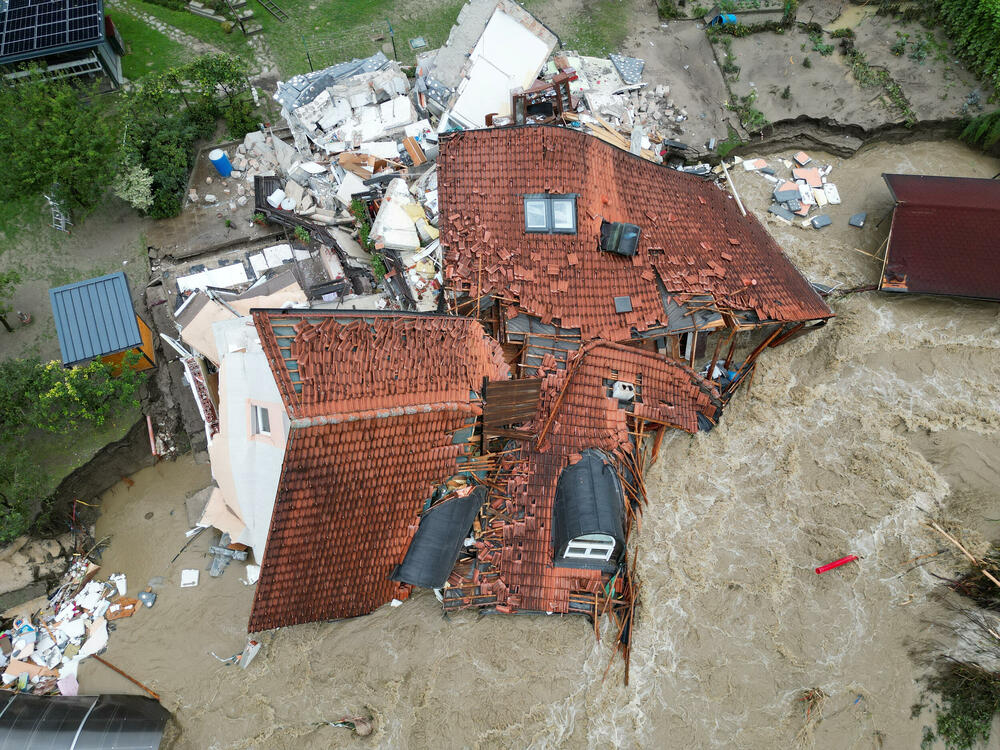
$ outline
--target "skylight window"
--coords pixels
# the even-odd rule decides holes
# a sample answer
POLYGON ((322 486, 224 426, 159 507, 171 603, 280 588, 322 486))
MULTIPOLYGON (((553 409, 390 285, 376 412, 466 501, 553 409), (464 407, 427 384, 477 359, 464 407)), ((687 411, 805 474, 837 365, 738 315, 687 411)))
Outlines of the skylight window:
POLYGON ((526 231, 543 232, 549 231, 548 216, 548 201, 544 198, 539 198, 525 197, 525 223, 526 231))
POLYGON ((536 194, 524 196, 525 224, 525 231, 531 233, 571 233, 577 233, 576 194, 558 195, 536 194))

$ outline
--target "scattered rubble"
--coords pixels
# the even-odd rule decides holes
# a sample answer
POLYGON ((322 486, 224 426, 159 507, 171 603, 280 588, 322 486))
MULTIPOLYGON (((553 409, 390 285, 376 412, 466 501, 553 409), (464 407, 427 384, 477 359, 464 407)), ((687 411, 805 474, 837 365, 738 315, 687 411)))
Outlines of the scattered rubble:
POLYGON ((115 620, 133 616, 141 605, 141 600, 127 596, 128 585, 124 574, 112 573, 105 582, 96 579, 100 567, 84 556, 76 559, 63 576, 60 585, 47 599, 47 604, 32 614, 24 613, 14 618, 10 627, 0 634, 0 666, 4 667, 2 682, 4 687, 38 695, 52 694, 77 695, 77 672, 81 660, 100 653, 105 649, 115 620))
MULTIPOLYGON (((800 225, 804 228, 821 229, 832 224, 833 220, 829 215, 820 213, 810 218, 810 214, 829 205, 834 206, 842 204, 842 200, 837 186, 828 179, 833 169, 831 165, 818 166, 807 153, 800 151, 787 159, 779 158, 773 164, 762 158, 749 158, 733 157, 732 167, 741 163, 744 171, 756 173, 774 185, 772 192, 773 203, 767 209, 768 216, 790 225, 798 218, 803 220, 800 225), (779 169, 789 176, 778 176, 779 169)), ((848 219, 851 226, 863 227, 866 214, 856 214, 848 219)), ((723 175, 722 164, 712 170, 717 175, 723 175)))

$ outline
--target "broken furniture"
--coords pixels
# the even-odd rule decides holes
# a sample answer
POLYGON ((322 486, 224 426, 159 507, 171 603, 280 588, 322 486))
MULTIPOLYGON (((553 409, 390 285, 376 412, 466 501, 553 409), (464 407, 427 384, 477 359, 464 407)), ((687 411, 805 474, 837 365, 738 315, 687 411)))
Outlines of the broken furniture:
POLYGON ((550 123, 560 118, 564 112, 573 111, 573 101, 569 85, 572 75, 565 73, 559 73, 549 82, 539 81, 526 90, 512 92, 511 107, 513 124, 517 125, 550 123))

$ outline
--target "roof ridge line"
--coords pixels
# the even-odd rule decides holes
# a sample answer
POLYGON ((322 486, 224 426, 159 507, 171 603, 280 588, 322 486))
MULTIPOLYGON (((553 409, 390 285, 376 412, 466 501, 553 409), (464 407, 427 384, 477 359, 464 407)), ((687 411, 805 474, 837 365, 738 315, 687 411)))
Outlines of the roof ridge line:
POLYGON ((336 424, 420 413, 429 413, 441 411, 465 411, 471 414, 477 413, 471 402, 465 402, 447 401, 449 402, 425 403, 387 409, 374 409, 338 414, 291 418, 290 423, 290 429, 300 429, 331 424, 336 424))

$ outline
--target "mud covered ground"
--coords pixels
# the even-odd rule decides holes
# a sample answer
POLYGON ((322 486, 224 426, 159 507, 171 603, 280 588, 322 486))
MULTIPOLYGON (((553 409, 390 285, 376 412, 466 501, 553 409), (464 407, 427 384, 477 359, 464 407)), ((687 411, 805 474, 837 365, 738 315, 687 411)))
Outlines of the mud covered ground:
MULTIPOLYGON (((965 115, 967 98, 975 91, 983 103, 989 95, 953 56, 942 31, 891 17, 876 17, 872 3, 856 5, 843 0, 802 0, 796 15, 797 24, 782 34, 763 32, 739 38, 728 37, 733 64, 740 67, 739 77, 725 81, 720 66, 726 64, 728 52, 722 37, 710 44, 701 19, 659 19, 652 0, 620 0, 621 12, 628 15, 631 33, 622 45, 622 53, 645 60, 643 81, 671 86, 670 98, 689 113, 676 138, 701 150, 710 139, 726 140, 731 126, 739 130, 739 119, 727 104, 756 91, 755 107, 773 124, 806 118, 825 123, 871 131, 904 123, 910 116, 916 123, 947 121, 965 115), (909 112, 894 101, 881 84, 860 85, 831 31, 845 28, 855 31, 856 44, 876 71, 885 69, 899 85, 909 112), (799 24, 818 23, 824 31, 818 41, 835 47, 830 55, 820 55, 808 33, 799 24), (898 40, 897 33, 906 36, 902 55, 892 54, 891 47, 898 40), (802 65, 808 56, 810 68, 802 65)), ((571 38, 576 24, 590 12, 595 0, 554 0, 532 5, 532 11, 562 38, 571 38)), ((760 21, 763 16, 745 15, 739 21, 750 24, 760 21)), ((975 102, 968 111, 975 116, 983 111, 975 102)))
MULTIPOLYGON (((157 690, 176 717, 169 747, 189 749, 383 747, 565 747, 914 748, 929 717, 910 718, 920 672, 906 651, 938 610, 927 598, 934 585, 930 573, 949 574, 959 563, 949 550, 909 573, 911 558, 946 548, 919 524, 927 510, 950 522, 974 548, 997 536, 1000 397, 1000 309, 996 304, 863 293, 833 301, 838 317, 828 327, 762 356, 752 388, 735 397, 717 430, 692 437, 677 433, 667 438, 649 478, 650 503, 636 545, 643 588, 629 687, 623 687, 620 661, 609 663, 609 650, 584 618, 443 615, 430 592, 351 621, 307 625, 264 634, 264 649, 245 673, 215 660, 240 652, 253 589, 241 583, 242 566, 234 563, 219 580, 208 578, 207 538, 199 538, 172 564, 188 529, 183 497, 208 481, 207 469, 185 458, 145 470, 105 495, 97 535, 113 535, 104 571, 125 570, 132 588, 153 579, 161 596, 155 607, 118 624, 105 657, 157 690), (366 741, 325 723, 358 712, 374 716, 376 732, 366 741), (829 696, 820 719, 806 725, 800 691, 819 687, 829 696), (850 552, 863 561, 818 578, 812 568, 850 552), (181 568, 201 568, 201 584, 196 589, 178 589, 181 568)), ((808 278, 851 286, 875 281, 878 265, 852 248, 875 251, 888 229, 874 223, 891 206, 880 172, 897 171, 992 177, 1000 165, 952 142, 868 147, 850 161, 812 153, 832 171, 845 203, 830 213, 835 225, 821 231, 767 224, 808 278), (846 226, 846 217, 861 209, 874 217, 863 231, 846 226)), ((80 676, 83 691, 136 691, 134 687, 99 664, 86 662, 80 676)), ((769 182, 738 169, 736 182, 748 209, 764 214, 769 182)))

